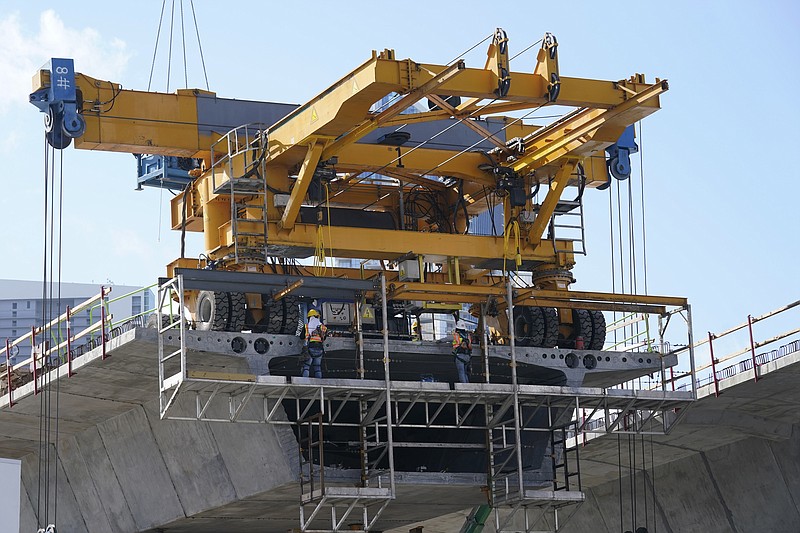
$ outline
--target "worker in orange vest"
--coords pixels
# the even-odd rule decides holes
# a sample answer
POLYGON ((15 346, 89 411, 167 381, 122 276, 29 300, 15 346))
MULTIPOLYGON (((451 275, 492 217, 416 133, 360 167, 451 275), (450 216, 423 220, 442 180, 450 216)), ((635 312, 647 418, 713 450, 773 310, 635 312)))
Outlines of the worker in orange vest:
POLYGON ((466 321, 462 320, 458 320, 453 333, 452 348, 453 346, 452 354, 454 357, 460 383, 469 383, 470 363, 472 348, 471 336, 467 329, 466 321))
POLYGON ((305 342, 304 353, 305 357, 302 367, 302 377, 309 377, 312 372, 314 378, 322 378, 321 364, 324 353, 324 341, 327 335, 327 328, 320 319, 320 315, 318 311, 314 309, 310 309, 307 315, 308 321, 305 326, 305 331, 304 338, 305 342))

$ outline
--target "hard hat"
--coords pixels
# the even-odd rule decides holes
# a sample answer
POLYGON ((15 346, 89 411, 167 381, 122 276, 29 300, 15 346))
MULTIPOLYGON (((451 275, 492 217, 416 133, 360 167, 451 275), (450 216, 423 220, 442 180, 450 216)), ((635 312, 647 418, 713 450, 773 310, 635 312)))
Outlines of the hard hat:
POLYGON ((465 330, 465 332, 468 328, 466 322, 462 319, 461 319, 456 322, 456 329, 463 330, 465 330))
POLYGON ((320 315, 318 311, 314 309, 310 309, 307 314, 307 318, 315 317, 319 317, 320 315))

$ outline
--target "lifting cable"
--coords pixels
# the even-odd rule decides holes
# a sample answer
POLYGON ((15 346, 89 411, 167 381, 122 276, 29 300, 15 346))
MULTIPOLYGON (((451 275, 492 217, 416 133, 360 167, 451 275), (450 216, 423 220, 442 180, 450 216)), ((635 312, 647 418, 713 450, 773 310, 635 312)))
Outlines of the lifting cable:
POLYGON ((204 56, 200 38, 199 28, 196 17, 195 9, 193 4, 193 0, 190 0, 190 5, 192 12, 193 20, 195 28, 198 43, 198 47, 205 81, 207 90, 210 91, 210 88, 208 80, 207 72, 204 60, 204 56))
MULTIPOLYGON (((162 0, 162 3, 154 46, 154 50, 152 58, 147 90, 149 93, 152 83, 153 75, 155 66, 166 4, 166 0, 162 0)), ((188 88, 188 69, 187 52, 185 30, 185 21, 183 0, 180 0, 179 8, 180 12, 181 36, 183 59, 185 88, 188 88)), ((206 87, 206 90, 210 91, 210 89, 198 25, 193 0, 190 0, 190 5, 198 46, 199 53, 206 87)), ((175 0, 172 0, 171 5, 169 41, 168 54, 167 69, 166 92, 169 92, 169 88, 171 73, 171 64, 175 7, 175 0)))
POLYGON ((642 122, 638 121, 639 135, 640 182, 641 198, 642 237, 642 253, 644 294, 648 295, 647 268, 647 254, 646 231, 645 204, 645 181, 643 151, 643 141, 642 122))
MULTIPOLYGON (((38 475, 36 510, 37 523, 44 519, 44 524, 57 524, 58 500, 58 462, 60 381, 56 375, 55 399, 53 399, 52 374, 66 359, 61 356, 62 326, 58 318, 61 314, 62 230, 63 208, 63 150, 59 150, 59 162, 58 183, 56 183, 55 148, 49 146, 45 135, 44 143, 43 246, 43 258, 40 342, 38 349, 33 338, 32 349, 35 364, 38 356, 41 373, 41 387, 40 391, 38 475), (53 479, 52 494, 52 516, 51 512, 51 478, 53 479), (50 445, 52 441, 53 452, 51 457, 50 445), (54 324, 59 328, 53 332, 54 324), (56 214, 56 201, 59 209, 56 214)), ((71 357, 67 350, 64 357, 71 357)))
MULTIPOLYGON (((614 185, 616 189, 616 202, 613 193, 609 194, 610 239, 612 291, 617 293, 617 282, 620 292, 634 294, 639 291, 639 263, 641 262, 644 290, 647 295, 647 264, 645 218, 645 204, 643 158, 641 146, 641 121, 639 127, 641 187, 640 191, 641 213, 641 247, 637 256, 637 224, 634 203, 634 189, 631 178, 628 181, 626 195, 622 191, 622 185, 618 179, 614 185), (622 233, 627 232, 627 247, 622 233), (626 221, 628 228, 623 228, 626 221)), ((656 485, 654 473, 655 466, 652 434, 650 438, 649 469, 651 478, 649 489, 647 480, 648 462, 646 441, 644 435, 640 435, 640 443, 637 443, 636 435, 632 432, 628 437, 628 457, 627 462, 631 531, 636 530, 640 514, 644 514, 644 527, 639 523, 639 528, 646 530, 650 524, 652 507, 653 532, 657 526, 656 513, 656 485), (637 445, 640 446, 641 454, 638 458, 637 445), (637 478, 641 479, 640 485, 637 478)), ((618 453, 619 515, 620 531, 626 530, 624 523, 623 471, 622 440, 619 434, 617 441, 618 453)), ((628 334, 626 326, 622 331, 624 344, 629 339, 638 338, 640 334, 640 323, 634 322, 628 334)), ((617 329, 614 333, 615 345, 617 341, 617 329)), ((648 320, 647 315, 642 315, 644 321, 648 320)), ((628 416, 625 412, 619 416, 628 416)), ((633 424, 638 424, 634 417, 633 424)))
POLYGON ((173 0, 171 6, 171 13, 170 26, 168 54, 167 68, 166 85, 166 90, 165 92, 169 93, 169 88, 171 73, 172 44, 173 44, 174 17, 174 0, 173 0))

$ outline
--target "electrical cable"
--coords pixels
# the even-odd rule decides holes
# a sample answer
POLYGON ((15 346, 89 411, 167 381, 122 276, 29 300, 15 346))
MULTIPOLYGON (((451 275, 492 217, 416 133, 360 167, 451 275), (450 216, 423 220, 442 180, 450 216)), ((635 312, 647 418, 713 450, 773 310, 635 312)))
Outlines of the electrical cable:
POLYGON ((494 204, 490 204, 489 199, 489 194, 487 191, 485 186, 482 186, 482 190, 484 199, 487 205, 487 211, 490 216, 491 227, 493 236, 497 236, 497 233, 495 219, 495 211, 494 213, 495 206, 494 204))

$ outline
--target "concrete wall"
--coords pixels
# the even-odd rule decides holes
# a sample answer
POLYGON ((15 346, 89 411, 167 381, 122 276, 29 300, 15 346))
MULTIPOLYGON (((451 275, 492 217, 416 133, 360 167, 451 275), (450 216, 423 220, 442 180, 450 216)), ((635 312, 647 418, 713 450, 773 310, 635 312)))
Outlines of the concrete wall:
MULTIPOLYGON (((800 425, 794 425, 790 438, 771 440, 753 437, 692 455, 645 472, 641 472, 641 457, 649 455, 649 443, 645 441, 645 454, 641 453, 641 441, 637 437, 636 514, 632 516, 631 477, 625 475, 622 480, 622 509, 620 521, 620 482, 613 481, 585 490, 586 500, 563 529, 563 533, 619 533, 646 526, 650 533, 749 533, 753 532, 796 533, 800 531, 800 425)), ((417 523, 424 526, 424 533, 452 533, 460 530, 468 511, 417 523)), ((629 464, 628 444, 623 436, 622 459, 624 468, 629 464)), ((495 533, 493 514, 483 533, 495 533)), ((413 526, 403 526, 386 533, 407 533, 413 526)), ((540 522, 535 530, 548 530, 540 522)))
POLYGON ((647 525, 649 532, 657 531, 671 533, 744 533, 760 531, 775 533, 797 533, 800 529, 800 426, 794 425, 791 437, 785 440, 750 438, 694 455, 656 468, 654 472, 638 473, 636 526, 632 528, 630 478, 623 479, 623 518, 620 526, 619 482, 612 482, 587 490, 587 501, 565 529, 565 533, 593 531, 619 532, 647 525), (645 524, 645 491, 647 495, 648 520, 645 524), (655 502, 652 494, 655 485, 655 502))
MULTIPOLYGON (((230 502, 247 498, 288 483, 296 483, 296 442, 289 428, 263 425, 163 421, 158 418, 158 404, 153 401, 61 441, 59 445, 57 526, 59 533, 122 532, 145 531, 230 502)), ((30 532, 45 524, 45 495, 37 493, 39 474, 38 455, 30 454, 22 460, 20 532, 30 532), (36 522, 36 507, 41 510, 42 524, 36 522)), ((56 470, 51 466, 50 487, 56 487, 56 470)), ((56 511, 52 492, 50 498, 50 522, 56 511)))

